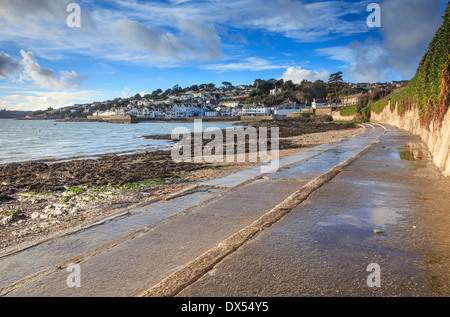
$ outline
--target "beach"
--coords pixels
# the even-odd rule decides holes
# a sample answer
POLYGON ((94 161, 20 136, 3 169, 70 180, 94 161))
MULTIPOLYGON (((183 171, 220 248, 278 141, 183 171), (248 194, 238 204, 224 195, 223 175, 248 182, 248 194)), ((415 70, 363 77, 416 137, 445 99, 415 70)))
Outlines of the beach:
MULTIPOLYGON (((162 200, 170 195, 200 182, 219 177, 260 164, 262 162, 229 162, 199 163, 181 162, 177 163, 172 160, 170 150, 160 150, 140 153, 116 155, 106 155, 95 158, 78 159, 52 162, 39 162, 13 163, 0 166, 0 249, 5 250, 21 244, 39 240, 71 229, 134 206, 145 205, 162 200)), ((317 118, 251 122, 239 122, 240 125, 259 127, 279 127, 280 135, 280 157, 291 155, 320 144, 337 142, 345 138, 354 136, 361 133, 361 129, 352 123, 330 123, 323 119, 317 118)), ((155 138, 167 140, 168 136, 150 136, 144 136, 149 139, 155 138)))

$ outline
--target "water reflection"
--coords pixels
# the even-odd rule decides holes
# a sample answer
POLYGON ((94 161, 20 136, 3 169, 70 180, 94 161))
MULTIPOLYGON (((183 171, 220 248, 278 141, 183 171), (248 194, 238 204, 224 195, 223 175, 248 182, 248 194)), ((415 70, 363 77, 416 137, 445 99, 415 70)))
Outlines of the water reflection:
POLYGON ((430 159, 430 154, 425 145, 421 143, 410 142, 405 144, 405 148, 403 148, 403 150, 396 153, 393 153, 393 156, 397 158, 397 159, 409 161, 425 161, 430 159))

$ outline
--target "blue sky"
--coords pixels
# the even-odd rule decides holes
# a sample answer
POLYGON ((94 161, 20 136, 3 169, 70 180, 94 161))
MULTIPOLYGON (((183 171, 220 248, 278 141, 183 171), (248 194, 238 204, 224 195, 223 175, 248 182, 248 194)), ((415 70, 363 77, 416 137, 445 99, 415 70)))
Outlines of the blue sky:
POLYGON ((411 79, 434 34, 440 25, 447 1, 442 0, 328 1, 288 0, 204 0, 200 1, 178 0, 165 1, 119 0, 100 1, 74 0, 1 0, 0 8, 0 109, 36 110, 50 106, 57 108, 72 104, 106 100, 142 93, 149 93, 158 88, 165 90, 177 84, 183 87, 204 83, 220 85, 224 80, 236 84, 252 84, 255 79, 282 78, 299 82, 304 79, 326 81, 332 72, 343 71, 345 80, 352 82, 372 82, 411 79), (81 9, 81 28, 70 28, 67 24, 67 6, 71 3, 78 3, 81 9), (381 28, 370 28, 366 21, 369 13, 366 6, 375 2, 381 6, 381 28))

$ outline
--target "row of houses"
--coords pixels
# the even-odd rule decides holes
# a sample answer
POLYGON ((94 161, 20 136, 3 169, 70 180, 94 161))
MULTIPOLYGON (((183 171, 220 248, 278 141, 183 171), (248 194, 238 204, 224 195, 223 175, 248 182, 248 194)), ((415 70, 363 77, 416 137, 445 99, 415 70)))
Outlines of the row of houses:
POLYGON ((137 107, 131 104, 124 108, 112 108, 107 111, 93 113, 92 115, 100 117, 129 116, 140 118, 179 118, 202 117, 228 117, 251 116, 263 116, 278 115, 283 116, 292 113, 301 111, 307 105, 289 102, 276 106, 271 107, 263 105, 246 105, 235 102, 231 102, 217 106, 200 105, 192 103, 175 104, 171 107, 163 108, 156 106, 145 106, 137 107))

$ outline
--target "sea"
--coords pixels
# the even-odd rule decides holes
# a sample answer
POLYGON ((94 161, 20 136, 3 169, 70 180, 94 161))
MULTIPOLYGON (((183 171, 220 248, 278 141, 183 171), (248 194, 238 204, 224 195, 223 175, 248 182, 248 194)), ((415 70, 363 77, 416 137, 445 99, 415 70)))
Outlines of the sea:
MULTIPOLYGON (((194 122, 163 122, 151 121, 134 124, 115 124, 103 122, 60 122, 45 120, 18 120, 2 119, 0 123, 0 165, 16 162, 20 163, 34 161, 55 161, 96 157, 107 154, 127 154, 151 151, 172 149, 173 141, 167 140, 155 140, 142 138, 142 136, 171 134, 177 128, 187 128, 194 133, 194 122)), ((231 122, 202 122, 202 129, 212 128, 225 129, 233 126, 231 122)))

